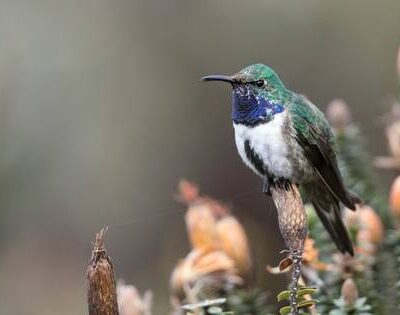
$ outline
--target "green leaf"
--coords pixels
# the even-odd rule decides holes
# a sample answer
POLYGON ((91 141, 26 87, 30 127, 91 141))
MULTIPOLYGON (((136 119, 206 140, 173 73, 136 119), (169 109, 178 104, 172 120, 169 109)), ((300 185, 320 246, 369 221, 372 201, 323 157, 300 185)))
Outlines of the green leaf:
POLYGON ((277 296, 277 298, 278 302, 279 302, 289 299, 290 295, 290 291, 288 290, 287 290, 280 292, 277 296))
POLYGON ((207 311, 208 314, 216 315, 217 314, 222 314, 222 310, 221 308, 216 306, 214 306, 210 307, 207 311))
POLYGON ((354 305, 355 308, 359 308, 363 307, 367 299, 366 297, 362 297, 358 298, 355 302, 354 305))
POLYGON ((316 300, 306 300, 298 304, 298 308, 301 309, 307 309, 313 306, 317 303, 319 302, 316 300))
POLYGON ((338 307, 340 308, 344 308, 346 305, 346 303, 342 297, 341 298, 334 300, 334 304, 338 307))
POLYGON ((281 308, 279 312, 280 314, 281 315, 287 315, 291 313, 291 308, 290 306, 286 306, 282 308, 281 308))
POLYGON ((334 309, 336 310, 331 310, 329 313, 329 315, 345 315, 347 314, 342 311, 342 310, 334 309))
POLYGON ((304 288, 300 288, 297 294, 298 298, 299 297, 317 292, 317 289, 316 288, 306 287, 302 287, 304 288))

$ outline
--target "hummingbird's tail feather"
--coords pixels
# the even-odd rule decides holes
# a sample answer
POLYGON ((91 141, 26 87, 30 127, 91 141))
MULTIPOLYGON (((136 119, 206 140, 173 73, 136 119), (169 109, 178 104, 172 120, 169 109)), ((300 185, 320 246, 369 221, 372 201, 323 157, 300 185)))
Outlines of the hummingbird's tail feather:
POLYGON ((347 253, 354 257, 353 245, 348 232, 341 217, 340 212, 339 204, 337 200, 332 196, 326 195, 320 195, 317 197, 311 198, 314 207, 318 216, 322 222, 327 231, 339 250, 343 253, 347 253))
POLYGON ((347 194, 349 199, 349 201, 350 199, 354 206, 355 207, 347 208, 353 211, 355 211, 357 205, 362 205, 363 203, 363 202, 357 194, 352 191, 348 190, 347 189, 347 194))

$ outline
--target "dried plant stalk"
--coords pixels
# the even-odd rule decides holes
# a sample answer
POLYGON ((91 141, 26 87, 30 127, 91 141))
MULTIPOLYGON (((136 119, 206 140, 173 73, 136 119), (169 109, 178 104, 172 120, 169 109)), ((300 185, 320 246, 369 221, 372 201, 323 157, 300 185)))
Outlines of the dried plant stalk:
POLYGON ((302 252, 304 248, 304 245, 307 234, 307 218, 303 203, 298 189, 295 184, 287 183, 279 185, 274 185, 271 189, 271 194, 278 212, 279 228, 286 245, 291 252, 302 252))
POLYGON ((87 269, 87 279, 88 285, 87 292, 89 315, 118 315, 118 308, 116 290, 116 286, 113 266, 110 258, 107 254, 104 245, 104 235, 107 230, 103 229, 96 235, 96 239, 94 245, 90 262, 87 269))
POLYGON ((307 235, 307 219, 305 209, 300 194, 296 185, 291 183, 286 182, 281 184, 277 184, 270 188, 271 194, 277 209, 279 226, 281 234, 290 252, 293 263, 291 286, 290 303, 293 315, 298 314, 297 303, 298 282, 300 277, 302 256, 307 235))

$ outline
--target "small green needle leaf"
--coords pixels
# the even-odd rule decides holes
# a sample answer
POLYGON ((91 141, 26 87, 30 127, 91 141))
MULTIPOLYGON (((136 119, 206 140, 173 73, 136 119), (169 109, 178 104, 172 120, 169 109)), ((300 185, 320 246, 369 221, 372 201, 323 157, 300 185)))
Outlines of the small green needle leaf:
POLYGON ((280 292, 277 296, 277 298, 278 302, 279 302, 289 299, 290 295, 290 291, 288 290, 287 290, 280 292))
POLYGON ((280 314, 281 315, 287 315, 291 313, 291 308, 290 306, 286 306, 282 308, 281 308, 279 312, 280 314))
POLYGON ((317 290, 316 288, 306 287, 302 287, 304 288, 300 288, 297 294, 298 298, 299 297, 306 295, 312 294, 318 291, 317 290))
POLYGON ((299 309, 307 309, 313 306, 317 303, 319 302, 316 300, 306 300, 304 301, 299 303, 298 306, 299 309))

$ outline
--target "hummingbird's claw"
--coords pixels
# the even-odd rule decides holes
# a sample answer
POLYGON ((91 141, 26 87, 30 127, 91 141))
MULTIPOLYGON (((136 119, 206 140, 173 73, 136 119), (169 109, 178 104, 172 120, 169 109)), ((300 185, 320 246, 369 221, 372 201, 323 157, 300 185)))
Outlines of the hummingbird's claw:
POLYGON ((264 175, 263 180, 262 188, 262 192, 266 194, 267 195, 271 196, 270 190, 271 182, 270 177, 269 179, 268 175, 264 175))

